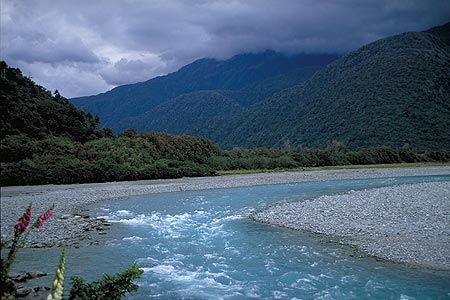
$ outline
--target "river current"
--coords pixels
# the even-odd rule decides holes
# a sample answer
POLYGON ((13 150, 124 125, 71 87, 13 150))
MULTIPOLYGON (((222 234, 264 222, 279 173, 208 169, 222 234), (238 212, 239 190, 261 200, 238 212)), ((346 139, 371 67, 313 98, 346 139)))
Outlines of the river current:
MULTIPOLYGON (((134 262, 145 272, 138 281, 139 290, 131 295, 130 299, 398 299, 402 300, 421 299, 450 299, 450 273, 430 270, 383 261, 368 257, 346 245, 341 245, 321 236, 253 222, 247 217, 252 210, 281 201, 297 201, 322 195, 396 184, 443 180, 450 180, 450 176, 429 176, 317 182, 195 191, 185 191, 132 197, 118 201, 96 203, 92 208, 92 213, 113 223, 102 245, 76 249, 67 249, 66 277, 77 275, 91 280, 100 278, 102 273, 115 273, 123 270, 134 262)), ((26 260, 21 259, 15 269, 35 267, 52 273, 57 263, 58 249, 25 249, 26 260)))

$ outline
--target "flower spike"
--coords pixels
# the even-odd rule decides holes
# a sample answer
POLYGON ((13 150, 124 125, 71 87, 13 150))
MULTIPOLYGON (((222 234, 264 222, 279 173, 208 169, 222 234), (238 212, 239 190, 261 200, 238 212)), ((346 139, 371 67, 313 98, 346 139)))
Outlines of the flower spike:
POLYGON ((49 219, 53 214, 54 205, 45 212, 39 216, 35 224, 34 225, 35 228, 38 228, 42 226, 44 222, 45 221, 49 219))
POLYGON ((16 224, 14 227, 15 231, 15 235, 18 236, 22 235, 26 230, 29 224, 30 224, 31 216, 31 211, 32 205, 30 204, 23 215, 23 216, 18 219, 16 224))
POLYGON ((52 285, 51 291, 47 298, 47 300, 60 300, 62 299, 63 291, 64 275, 65 261, 65 250, 64 243, 62 243, 61 246, 61 251, 60 262, 57 270, 56 271, 55 278, 52 285))

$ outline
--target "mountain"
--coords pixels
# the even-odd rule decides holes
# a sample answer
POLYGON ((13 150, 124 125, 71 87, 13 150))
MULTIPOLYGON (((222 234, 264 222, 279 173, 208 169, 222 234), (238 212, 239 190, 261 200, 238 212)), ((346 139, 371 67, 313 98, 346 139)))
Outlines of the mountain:
POLYGON ((205 136, 225 148, 265 146, 278 147, 286 146, 325 147, 335 140, 343 143, 352 149, 383 145, 397 149, 409 143, 416 151, 450 149, 450 23, 421 32, 408 32, 379 40, 362 47, 332 62, 335 56, 308 55, 286 56, 272 52, 239 55, 224 61, 209 59, 198 60, 174 73, 137 84, 118 87, 109 92, 95 96, 72 99, 74 104, 104 119, 103 126, 108 125, 119 131, 132 127, 140 131, 163 131, 171 133, 205 136))
POLYGON ((322 147, 334 140, 342 142, 352 149, 377 145, 383 145, 398 148, 407 143, 419 150, 450 149, 450 22, 442 26, 423 32, 409 32, 379 40, 363 47, 337 60, 316 73, 312 78, 303 84, 285 90, 255 105, 226 122, 218 120, 201 133, 225 147, 281 146, 286 145, 316 147, 322 147))
POLYGON ((56 90, 53 96, 51 92, 40 86, 35 84, 30 78, 24 77, 19 69, 11 68, 4 61, 0 61, 0 97, 2 100, 0 104, 0 117, 1 134, 0 139, 2 139, 7 135, 26 135, 32 138, 42 138, 46 135, 65 136, 69 137, 77 141, 83 142, 101 136, 104 132, 97 127, 98 122, 98 118, 94 118, 91 114, 80 111, 65 98, 60 95, 56 90))
POLYGON ((139 131, 158 131, 167 132, 175 134, 190 134, 199 135, 201 128, 208 128, 213 120, 219 119, 227 120, 244 111, 249 106, 283 89, 297 84, 306 80, 312 76, 321 67, 304 67, 292 72, 272 77, 247 86, 239 90, 203 90, 181 95, 175 98, 168 100, 139 116, 126 118, 118 123, 115 127, 117 131, 123 131, 129 128, 134 128, 139 131))
MULTIPOLYGON (((137 127, 141 130, 156 130, 147 124, 146 117, 141 116, 161 104, 176 97, 198 91, 215 90, 243 91, 238 100, 242 106, 247 106, 264 99, 273 92, 284 88, 298 83, 299 81, 282 80, 282 76, 291 73, 302 76, 301 81, 306 80, 319 68, 336 59, 337 55, 300 55, 288 56, 269 51, 263 53, 238 55, 226 60, 206 59, 201 59, 185 66, 176 72, 167 75, 154 78, 144 82, 116 87, 112 90, 98 95, 70 99, 71 102, 81 109, 94 115, 98 115, 101 121, 100 125, 110 127, 117 132, 129 127, 137 127), (258 83, 272 79, 271 84, 263 89, 256 89, 258 83)), ((172 114, 178 114, 179 111, 174 110, 172 114)))
MULTIPOLYGON (((136 130, 145 130, 145 128, 150 128, 154 131, 164 132, 168 132, 176 134, 188 134, 194 129, 203 126, 204 123, 213 118, 220 117, 228 118, 242 110, 242 106, 237 101, 231 97, 227 96, 227 91, 222 91, 213 90, 211 91, 198 91, 182 95, 163 103, 155 108, 146 113, 141 117, 133 119, 128 119, 128 124, 135 124, 136 130)), ((127 126, 123 126, 125 129, 127 126)))

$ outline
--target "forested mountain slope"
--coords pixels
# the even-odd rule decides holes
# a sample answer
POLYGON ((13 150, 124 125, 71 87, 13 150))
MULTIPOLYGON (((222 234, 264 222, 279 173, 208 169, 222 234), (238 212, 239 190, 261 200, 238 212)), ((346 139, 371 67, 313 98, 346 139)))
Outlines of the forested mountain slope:
MULTIPOLYGON (((270 51, 257 54, 243 54, 235 56, 227 60, 201 59, 185 66, 176 72, 151 79, 145 82, 120 86, 108 92, 93 96, 74 98, 69 100, 79 108, 94 115, 98 115, 101 121, 99 125, 109 127, 118 132, 129 127, 138 127, 142 130, 148 131, 153 130, 144 118, 138 118, 145 113, 150 111, 157 106, 169 100, 188 93, 205 90, 228 90, 233 91, 244 90, 239 100, 242 105, 250 105, 270 95, 274 92, 303 81, 310 77, 318 68, 327 64, 336 59, 337 55, 302 55, 288 56, 270 51), (271 80, 267 88, 254 90, 256 84, 266 80, 271 80), (290 77, 281 77, 291 73, 294 79, 302 78, 294 82, 290 77)), ((173 110, 172 114, 183 113, 173 110)))
POLYGON ((190 134, 199 135, 202 129, 209 128, 210 124, 218 119, 222 120, 226 123, 240 113, 244 111, 248 106, 266 98, 281 90, 303 82, 310 78, 321 67, 314 66, 310 67, 304 67, 288 73, 266 79, 247 86, 239 90, 206 90, 198 91, 182 95, 164 102, 154 108, 139 116, 127 118, 121 121, 115 126, 116 130, 120 132, 129 128, 134 128, 139 131, 159 131, 177 134, 190 134))
POLYGON ((128 180, 214 175, 215 171, 207 165, 209 158, 220 153, 221 150, 207 139, 188 136, 178 136, 161 133, 149 133, 137 134, 130 130, 117 137, 113 136, 111 130, 98 128, 97 124, 99 120, 88 113, 80 111, 56 91, 54 95, 43 87, 35 84, 30 78, 24 77, 19 69, 11 68, 4 62, 0 62, 1 129, 0 146, 0 162, 1 168, 0 185, 10 185, 96 182, 128 180))
POLYGON ((81 142, 96 138, 102 135, 102 130, 97 128, 98 119, 93 117, 91 114, 80 111, 66 99, 57 92, 53 95, 44 88, 34 83, 31 79, 24 77, 19 69, 11 68, 3 61, 0 64, 0 112, 1 140, 7 135, 17 135, 21 134, 26 135, 32 138, 42 138, 46 135, 62 135, 81 142))
POLYGON ((332 140, 337 140, 352 148, 358 148, 377 145, 385 145, 396 148, 408 143, 419 150, 432 149, 450 149, 450 22, 443 26, 424 32, 415 32, 405 33, 376 41, 361 48, 332 63, 318 72, 306 83, 283 91, 252 107, 228 123, 215 124, 204 134, 225 147, 241 146, 248 147, 257 145, 274 146, 292 145, 314 147, 327 145, 332 140))

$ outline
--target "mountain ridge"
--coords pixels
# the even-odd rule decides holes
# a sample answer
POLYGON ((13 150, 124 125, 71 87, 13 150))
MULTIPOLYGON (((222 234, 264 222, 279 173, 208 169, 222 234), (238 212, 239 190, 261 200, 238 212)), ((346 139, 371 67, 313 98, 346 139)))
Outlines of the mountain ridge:
MULTIPOLYGON (((320 55, 308 54, 289 56, 270 51, 254 54, 240 54, 226 60, 220 60, 204 58, 195 61, 170 74, 153 78, 143 82, 116 87, 110 91, 92 96, 73 98, 69 100, 79 108, 100 117, 101 126, 111 127, 115 132, 119 131, 117 127, 125 118, 136 117, 147 112, 166 101, 187 93, 202 90, 240 90, 257 82, 291 72, 304 67, 322 66, 334 60, 338 56, 325 54, 320 55)), ((124 130, 123 125, 119 129, 124 130)))
MULTIPOLYGON (((302 85, 286 90, 258 104, 243 116, 238 117, 226 130, 219 130, 223 147, 259 145, 280 147, 286 144, 311 147, 324 146, 332 140, 338 140, 353 148, 358 148, 376 145, 385 145, 396 148, 408 143, 419 149, 429 149, 450 148, 450 72, 450 47, 446 39, 440 36, 449 36, 449 23, 439 28, 440 37, 427 32, 405 33, 373 42, 354 51, 327 66, 302 85)), ((206 135, 217 142, 218 134, 213 131, 206 135)))

